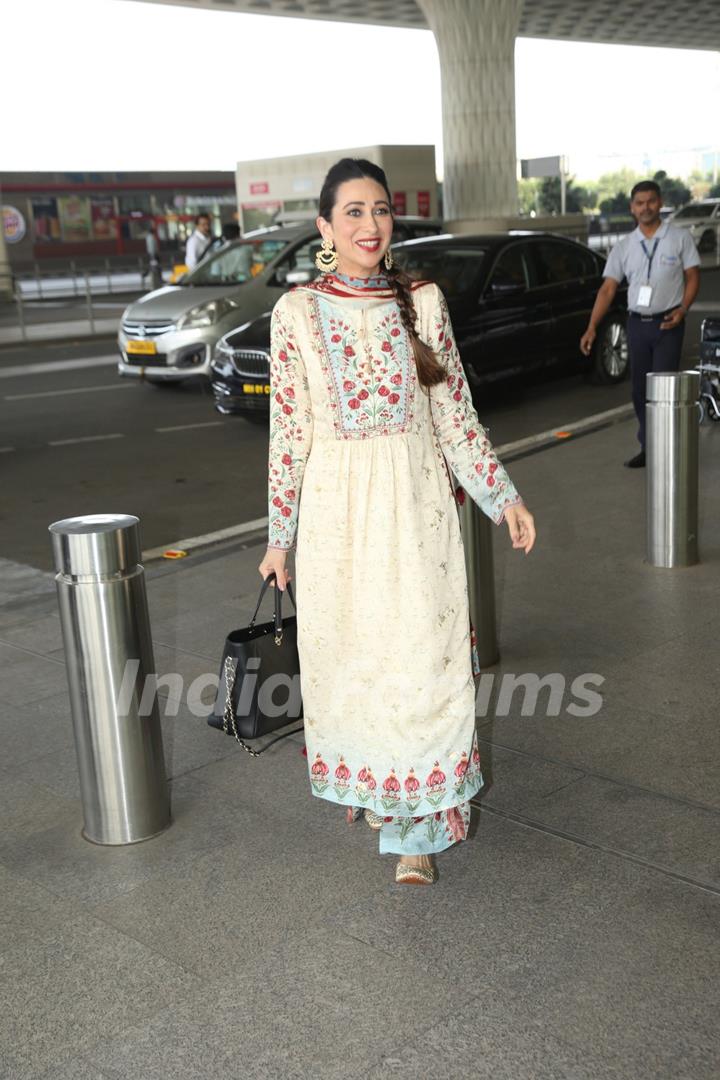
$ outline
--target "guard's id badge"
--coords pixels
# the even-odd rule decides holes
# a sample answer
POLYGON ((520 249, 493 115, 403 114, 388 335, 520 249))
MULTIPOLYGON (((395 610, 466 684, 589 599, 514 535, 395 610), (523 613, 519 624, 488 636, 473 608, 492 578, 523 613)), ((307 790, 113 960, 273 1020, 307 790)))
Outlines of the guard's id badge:
POLYGON ((652 297, 652 287, 649 285, 644 285, 640 287, 638 294, 637 303, 638 307, 648 308, 650 306, 652 297))

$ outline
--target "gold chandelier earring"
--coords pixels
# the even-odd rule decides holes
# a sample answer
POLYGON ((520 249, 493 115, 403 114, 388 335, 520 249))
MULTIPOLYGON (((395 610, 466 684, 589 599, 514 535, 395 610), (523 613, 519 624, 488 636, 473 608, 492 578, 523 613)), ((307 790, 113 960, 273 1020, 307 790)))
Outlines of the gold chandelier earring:
POLYGON ((326 272, 330 272, 336 269, 338 264, 337 253, 331 240, 322 239, 322 250, 317 252, 315 259, 315 263, 318 269, 326 272))
POLYGON ((392 268, 394 261, 392 253, 389 247, 384 256, 384 264, 387 270, 392 268))

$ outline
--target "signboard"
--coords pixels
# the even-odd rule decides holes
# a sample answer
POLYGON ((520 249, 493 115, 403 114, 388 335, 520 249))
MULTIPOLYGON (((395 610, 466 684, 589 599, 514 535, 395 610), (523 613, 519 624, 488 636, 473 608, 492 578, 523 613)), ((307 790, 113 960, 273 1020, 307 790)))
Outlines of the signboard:
POLYGON ((253 195, 269 194, 269 182, 251 182, 249 185, 249 193, 253 195))
POLYGON ((112 196, 92 196, 91 201, 92 235, 94 239, 105 240, 116 238, 116 226, 114 200, 112 196))
POLYGON ((521 176, 523 179, 534 178, 557 177, 561 175, 563 159, 559 156, 553 156, 533 159, 521 159, 521 176))
POLYGON ((36 242, 46 242, 59 241, 61 238, 60 225, 58 217, 57 199, 53 197, 43 197, 41 198, 33 198, 31 205, 34 224, 34 237, 36 242))
POLYGON ((393 206, 394 210, 397 215, 405 215, 407 212, 407 196, 405 191, 398 191, 393 193, 393 206))
POLYGON ((63 241, 68 242, 81 242, 89 239, 91 230, 91 217, 90 200, 86 197, 73 195, 59 197, 57 201, 63 241))
POLYGON ((417 207, 418 215, 424 217, 430 217, 430 191, 417 191, 417 207))
POLYGON ((25 238, 27 229, 23 214, 15 207, 7 205, 3 205, 1 209, 2 217, 4 238, 6 243, 11 244, 19 243, 25 238))

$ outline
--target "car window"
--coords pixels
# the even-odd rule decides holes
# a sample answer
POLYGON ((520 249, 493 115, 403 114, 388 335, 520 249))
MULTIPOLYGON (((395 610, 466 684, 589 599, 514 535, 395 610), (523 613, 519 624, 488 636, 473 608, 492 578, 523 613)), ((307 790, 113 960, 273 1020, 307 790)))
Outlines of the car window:
POLYGON ((716 209, 718 204, 710 202, 700 202, 698 203, 690 204, 677 211, 675 215, 675 219, 692 218, 701 218, 711 216, 716 209))
POLYGON ((598 275, 598 266, 592 253, 580 245, 569 242, 546 240, 534 244, 540 280, 538 284, 552 284, 582 279, 598 275))
POLYGON ((440 227, 432 224, 401 222, 396 220, 394 224, 393 237, 393 242, 400 242, 410 239, 418 239, 436 235, 441 231, 440 227))
POLYGON ((491 272, 486 292, 499 292, 505 289, 527 288, 531 282, 530 269, 528 263, 527 245, 514 244, 503 251, 499 256, 491 272))
POLYGON ((278 263, 277 270, 282 272, 281 276, 291 271, 309 271, 313 279, 319 272, 315 264, 315 256, 321 249, 322 239, 319 234, 311 239, 290 251, 278 263))
POLYGON ((410 230, 415 238, 418 238, 436 235, 442 230, 438 225, 431 225, 415 224, 410 227, 410 230))
POLYGON ((448 298, 478 289, 484 263, 487 257, 487 250, 480 247, 448 247, 444 245, 416 247, 411 244, 406 247, 393 248, 393 254, 399 265, 413 278, 431 280, 438 284, 444 295, 448 298))
POLYGON ((223 249, 203 262, 189 274, 183 283, 194 285, 239 284, 249 280, 262 270, 286 245, 288 241, 276 240, 242 242, 223 249))

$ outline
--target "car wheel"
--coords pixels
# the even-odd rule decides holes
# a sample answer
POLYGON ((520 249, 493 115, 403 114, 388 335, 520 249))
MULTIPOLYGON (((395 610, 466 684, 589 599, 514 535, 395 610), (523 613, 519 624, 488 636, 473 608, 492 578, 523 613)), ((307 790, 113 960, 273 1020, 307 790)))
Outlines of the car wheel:
POLYGON ((593 383, 605 385, 623 382, 629 372, 629 352, 625 319, 619 315, 611 315, 603 323, 598 333, 593 349, 590 376, 593 383))
POLYGON ((702 235, 698 243, 698 250, 702 253, 710 253, 714 252, 716 245, 716 237, 714 231, 711 229, 707 229, 702 235))

